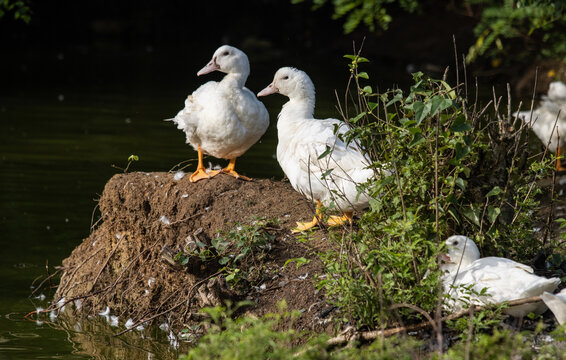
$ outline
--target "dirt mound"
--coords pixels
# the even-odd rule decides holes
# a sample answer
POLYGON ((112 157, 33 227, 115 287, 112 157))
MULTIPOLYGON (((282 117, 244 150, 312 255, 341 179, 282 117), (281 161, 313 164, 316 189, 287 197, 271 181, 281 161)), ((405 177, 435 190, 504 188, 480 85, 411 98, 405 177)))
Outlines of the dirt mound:
POLYGON ((244 298, 256 303, 246 311, 259 315, 276 311, 278 301, 286 299, 289 309, 301 310, 302 314, 296 325, 299 329, 326 330, 323 317, 329 307, 314 286, 313 275, 322 273, 321 263, 315 253, 328 247, 322 231, 318 231, 309 241, 298 241, 290 231, 296 221, 309 219, 313 213, 308 201, 284 182, 262 179, 246 182, 222 174, 212 179, 193 183, 185 176, 177 180, 173 173, 130 173, 114 175, 106 185, 99 203, 101 218, 99 226, 63 262, 63 273, 54 301, 68 302, 80 300, 83 313, 94 314, 108 308, 123 321, 130 318, 136 323, 166 320, 177 330, 197 319, 194 315, 201 306, 214 305, 226 299, 236 301, 244 298), (213 276, 222 267, 218 264, 183 266, 165 260, 186 248, 188 240, 197 236, 205 241, 217 237, 219 232, 237 228, 236 223, 251 224, 255 216, 279 220, 279 225, 269 230, 273 238, 262 264, 269 275, 259 287, 254 287, 245 294, 237 293, 226 286, 223 275, 213 276), (309 263, 298 268, 293 264, 283 267, 288 259, 302 257, 310 259, 309 263))

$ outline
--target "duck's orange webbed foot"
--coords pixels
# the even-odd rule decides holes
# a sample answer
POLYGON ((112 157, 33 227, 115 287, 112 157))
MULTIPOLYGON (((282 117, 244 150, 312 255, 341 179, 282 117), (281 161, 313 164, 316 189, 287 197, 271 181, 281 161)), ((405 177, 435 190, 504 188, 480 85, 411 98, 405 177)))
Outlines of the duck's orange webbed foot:
POLYGON ((352 212, 345 212, 343 216, 338 216, 334 215, 330 217, 327 223, 330 227, 337 226, 347 223, 352 224, 353 214, 352 212))
POLYGON ((243 175, 238 174, 235 170, 235 162, 236 158, 232 158, 234 159, 230 159, 228 166, 221 170, 221 172, 234 177, 237 179, 239 179, 247 181, 251 181, 252 179, 243 175))
POLYGON ((190 181, 194 183, 195 182, 200 181, 198 180, 208 179, 212 176, 205 171, 207 170, 203 167, 201 168, 197 168, 197 169, 189 178, 190 181))

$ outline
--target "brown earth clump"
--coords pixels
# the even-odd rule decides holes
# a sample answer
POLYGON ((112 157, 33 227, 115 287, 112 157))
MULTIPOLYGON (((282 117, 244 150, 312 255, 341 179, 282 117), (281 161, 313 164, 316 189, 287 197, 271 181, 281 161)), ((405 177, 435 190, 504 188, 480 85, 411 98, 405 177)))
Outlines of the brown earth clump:
POLYGON ((285 299, 289 310, 301 310, 301 316, 294 325, 298 330, 307 329, 319 332, 329 330, 328 312, 331 307, 325 302, 324 295, 316 289, 314 276, 323 273, 321 262, 316 253, 330 248, 323 231, 319 230, 306 241, 301 241, 290 231, 297 221, 311 218, 313 213, 310 203, 287 183, 268 179, 258 179, 249 182, 238 180, 224 174, 195 183, 189 181, 188 175, 176 180, 173 173, 137 173, 117 174, 109 180, 99 201, 100 218, 99 225, 63 262, 63 272, 54 302, 67 303, 79 299, 82 305, 81 312, 92 315, 110 308, 111 314, 119 316, 121 321, 131 318, 136 324, 167 321, 175 332, 199 320, 196 314, 201 307, 220 304, 225 301, 251 300, 254 304, 246 308, 247 312, 258 316, 277 311, 278 302, 285 299), (262 260, 266 275, 261 285, 252 288, 244 294, 236 292, 226 285, 218 263, 198 263, 194 266, 181 266, 165 259, 183 250, 191 237, 197 236, 204 241, 217 237, 219 232, 236 228, 240 224, 250 224, 258 217, 279 220, 279 225, 268 230, 273 237, 266 255, 262 260), (311 261, 297 268, 294 263, 283 266, 288 259, 305 257, 311 261))

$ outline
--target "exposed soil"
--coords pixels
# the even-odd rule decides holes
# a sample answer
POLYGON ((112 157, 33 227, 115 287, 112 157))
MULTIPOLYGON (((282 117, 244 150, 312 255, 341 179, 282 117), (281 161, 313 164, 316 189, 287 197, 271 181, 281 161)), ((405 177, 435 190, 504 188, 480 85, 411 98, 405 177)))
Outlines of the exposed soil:
POLYGON ((325 317, 331 309, 315 286, 314 275, 322 273, 322 265, 316 253, 329 247, 324 230, 318 230, 306 241, 299 241, 290 231, 296 221, 310 219, 313 213, 310 203, 286 182, 262 179, 246 182, 222 174, 211 179, 192 184, 187 176, 175 181, 173 173, 139 173, 117 174, 108 181, 99 202, 101 217, 98 227, 63 262, 64 271, 55 296, 56 302, 64 298, 64 303, 80 298, 83 313, 92 314, 103 311, 108 305, 112 314, 139 322, 150 319, 161 322, 168 321, 176 331, 198 320, 195 314, 200 307, 214 305, 228 299, 234 302, 245 298, 254 302, 246 311, 258 315, 277 311, 277 303, 285 298, 289 310, 301 310, 301 316, 294 325, 298 329, 306 329, 321 332, 330 331, 330 323, 325 317), (235 293, 222 281, 208 280, 221 266, 198 264, 194 266, 175 266, 165 261, 163 251, 170 249, 173 255, 184 249, 189 235, 202 228, 201 237, 212 239, 221 231, 237 228, 236 223, 251 224, 255 216, 279 220, 279 226, 269 230, 274 239, 264 260, 266 277, 260 287, 253 288, 247 294, 235 293), (294 263, 283 267, 288 258, 309 258, 311 262, 297 268, 294 263))

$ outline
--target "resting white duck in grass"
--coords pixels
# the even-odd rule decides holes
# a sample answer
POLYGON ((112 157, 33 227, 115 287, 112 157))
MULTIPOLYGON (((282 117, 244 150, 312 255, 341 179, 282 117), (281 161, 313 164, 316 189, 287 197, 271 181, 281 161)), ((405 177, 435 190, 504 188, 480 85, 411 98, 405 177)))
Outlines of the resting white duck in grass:
MULTIPOLYGON (((459 311, 466 305, 466 301, 478 305, 483 305, 491 303, 496 303, 542 295, 545 291, 550 292, 554 291, 560 283, 560 278, 547 278, 535 275, 531 267, 506 258, 496 257, 488 257, 480 258, 480 253, 474 241, 465 236, 457 235, 449 237, 445 242, 449 252, 445 255, 447 263, 440 267, 446 272, 443 278, 445 293, 451 297, 445 304, 448 309, 455 311, 459 311), (462 288, 462 286, 470 287, 472 293, 462 288), (479 295, 485 287, 484 295, 479 295)), ((537 302, 510 307, 505 310, 509 315, 516 317, 522 317, 532 312, 539 314, 545 311, 546 307, 543 302, 537 302)))
POLYGON ((204 84, 187 97, 184 108, 172 120, 186 135, 186 142, 193 146, 198 153, 198 163, 197 170, 189 177, 192 182, 212 177, 221 172, 246 180, 251 179, 237 173, 235 169, 235 160, 249 149, 253 144, 257 142, 267 129, 269 124, 269 116, 265 107, 245 85, 250 69, 248 58, 244 52, 232 46, 224 45, 216 50, 210 62, 196 74, 199 76, 215 71, 227 73, 220 82, 211 81, 204 84), (203 165, 203 153, 216 157, 229 160, 228 166, 220 171, 212 171, 208 173, 203 165))
MULTIPOLYGON (((547 96, 544 96, 538 108, 532 111, 532 117, 530 111, 525 111, 519 112, 518 116, 527 124, 531 127, 537 136, 545 146, 548 146, 548 150, 554 153, 559 157, 564 155, 564 147, 566 144, 566 85, 559 80, 550 84, 547 96)), ((562 166, 560 159, 558 158, 556 166, 557 171, 566 171, 566 167, 562 166)))
POLYGON ((359 194, 356 185, 367 181, 374 174, 372 170, 367 168, 370 162, 359 149, 358 145, 354 142, 347 144, 335 134, 335 128, 340 135, 347 131, 347 124, 337 119, 314 119, 315 91, 313 83, 305 72, 289 67, 283 67, 276 72, 273 82, 257 95, 262 96, 277 93, 287 96, 289 100, 282 108, 278 116, 277 128, 278 132, 277 159, 280 165, 294 189, 316 202, 317 206, 316 214, 311 222, 297 223, 297 230, 302 231, 316 226, 319 222, 322 205, 327 207, 333 202, 339 210, 343 211, 344 216, 332 216, 329 221, 329 225, 334 226, 352 220, 354 210, 361 210, 369 205, 369 197, 365 194, 359 194))

